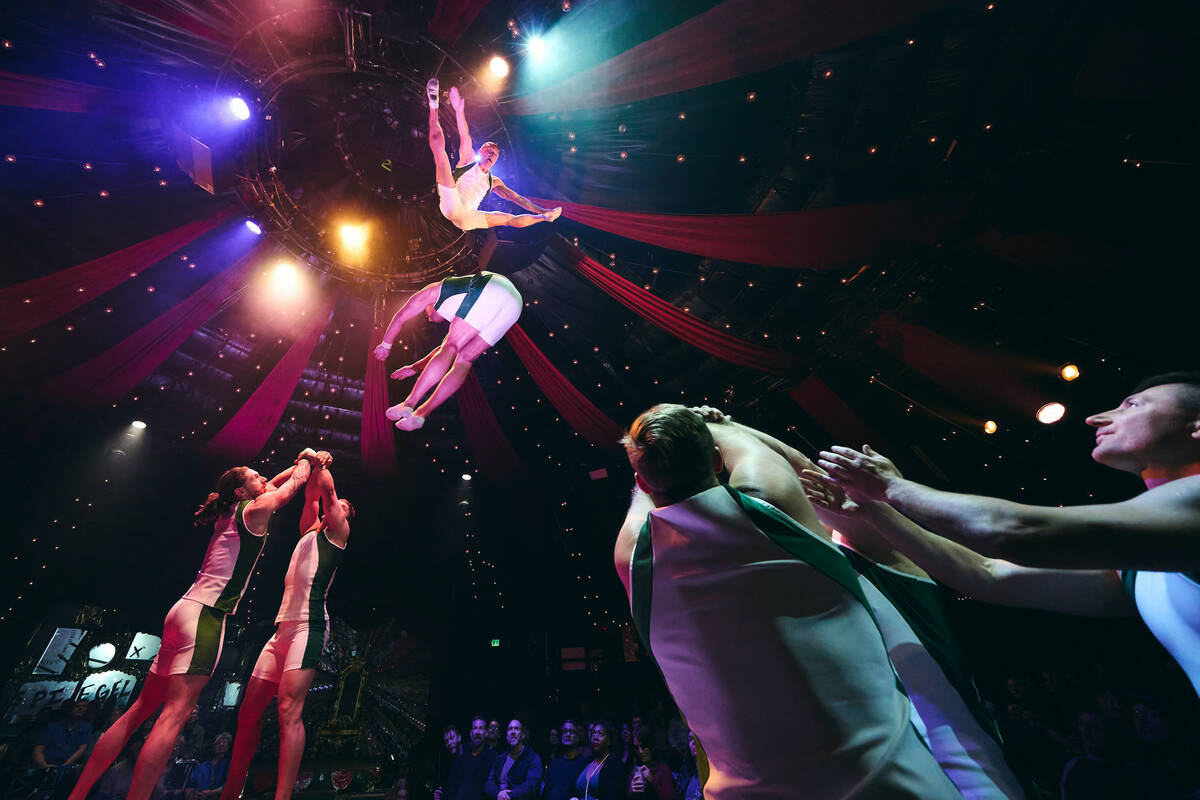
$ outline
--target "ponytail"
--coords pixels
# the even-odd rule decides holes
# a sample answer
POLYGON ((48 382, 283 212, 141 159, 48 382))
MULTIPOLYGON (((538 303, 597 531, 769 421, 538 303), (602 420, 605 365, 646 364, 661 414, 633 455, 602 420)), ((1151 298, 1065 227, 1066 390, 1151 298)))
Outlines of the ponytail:
POLYGON ((244 467, 237 467, 227 470, 218 480, 215 491, 209 493, 205 501, 194 514, 194 526, 199 527, 210 527, 219 519, 223 511, 236 500, 235 491, 244 484, 248 468, 244 467))

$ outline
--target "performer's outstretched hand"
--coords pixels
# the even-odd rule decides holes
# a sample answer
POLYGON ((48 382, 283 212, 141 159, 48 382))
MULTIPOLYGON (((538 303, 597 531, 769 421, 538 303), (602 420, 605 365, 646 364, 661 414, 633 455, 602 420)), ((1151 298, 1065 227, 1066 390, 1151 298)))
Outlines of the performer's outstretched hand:
POLYGON ((875 452, 868 445, 864 445, 862 453, 846 447, 838 446, 820 452, 819 466, 827 471, 831 480, 841 486, 855 500, 874 500, 886 502, 888 486, 892 481, 902 479, 902 475, 891 460, 875 452))
POLYGON ((374 356, 377 360, 386 361, 392 348, 391 344, 385 342, 378 344, 374 350, 374 356))
POLYGON ((416 365, 407 365, 392 372, 390 378, 396 380, 401 380, 414 375, 420 370, 416 365))
POLYGON ((449 101, 453 109, 457 112, 459 112, 463 110, 465 102, 458 89, 457 86, 451 86, 449 93, 449 101))

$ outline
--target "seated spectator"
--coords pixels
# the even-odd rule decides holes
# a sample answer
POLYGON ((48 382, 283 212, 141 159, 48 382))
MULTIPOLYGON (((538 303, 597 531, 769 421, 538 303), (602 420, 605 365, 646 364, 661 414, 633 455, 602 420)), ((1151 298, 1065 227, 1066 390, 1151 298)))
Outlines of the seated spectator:
POLYGON ((32 760, 35 767, 54 770, 53 782, 56 786, 66 776, 74 772, 80 766, 92 740, 92 725, 84 719, 89 707, 88 700, 80 700, 75 702, 67 718, 63 721, 50 724, 42 732, 32 753, 32 760))
POLYGON ((208 741, 206 730, 199 722, 200 715, 198 706, 193 706, 186 723, 181 731, 185 738, 184 757, 198 759, 202 757, 205 751, 205 747, 208 741))
POLYGON ((214 737, 209 758, 196 766, 185 784, 187 788, 186 794, 187 800, 206 800, 206 798, 217 797, 222 793, 229 773, 231 762, 229 755, 232 739, 231 733, 223 732, 214 737))
MULTIPOLYGON (((477 715, 472 720, 469 735, 470 748, 464 752, 460 744, 458 748, 459 752, 450 763, 448 774, 442 786, 435 789, 433 795, 434 800, 479 800, 483 791, 492 765, 497 758, 486 746, 487 721, 482 717, 477 715)), ((447 740, 446 747, 450 750, 450 744, 447 740)))
POLYGON ((523 723, 518 719, 512 719, 507 727, 506 740, 509 749, 495 759, 485 785, 484 796, 490 800, 527 800, 537 797, 542 776, 542 764, 536 752, 525 744, 526 736, 523 723))
POLYGON ((693 732, 687 731, 688 745, 691 758, 686 761, 680 772, 679 790, 678 795, 684 800, 703 800, 703 790, 697 764, 697 749, 696 742, 693 732))
POLYGON ((462 741, 460 732, 455 724, 448 724, 443 729, 443 740, 446 753, 446 758, 444 762, 439 758, 439 786, 445 786, 450 779, 455 762, 462 751, 462 741))
POLYGON ((1070 760, 1063 771, 1060 784, 1062 800, 1126 800, 1134 796, 1130 769, 1126 761, 1111 747, 1111 740, 1107 733, 1109 722, 1103 714, 1097 711, 1081 713, 1078 718, 1078 729, 1085 753, 1070 760))
POLYGON ((654 747, 654 733, 644 727, 634 730, 634 746, 638 762, 631 774, 629 786, 629 796, 651 800, 674 800, 675 796, 674 780, 670 768, 661 760, 658 749, 654 747))
POLYGON ((568 800, 574 793, 578 777, 588 763, 588 759, 581 754, 579 746, 579 726, 573 719, 567 719, 560 727, 560 743, 561 753, 551 761, 546 770, 546 778, 542 796, 543 800, 568 800))
POLYGON ((196 760, 184 757, 186 741, 182 734, 177 739, 167 765, 151 793, 152 800, 186 800, 186 784, 192 770, 196 765, 196 760))
POLYGON ((625 796, 625 773, 619 761, 615 758, 610 758, 616 733, 615 729, 611 723, 602 719, 592 724, 589 730, 589 737, 593 757, 580 773, 576 781, 575 792, 571 800, 622 800, 625 796))
POLYGON ((494 754, 498 755, 503 751, 500 721, 493 719, 488 722, 486 733, 486 745, 494 754))
POLYGON ((561 751, 561 737, 559 728, 552 727, 547 731, 546 747, 544 751, 543 763, 548 764, 560 755, 561 751))
POLYGON ((134 737, 129 741, 116 762, 110 768, 96 785, 95 793, 89 797, 93 800, 124 800, 129 790, 132 779, 134 767, 144 741, 142 737, 134 737))
POLYGON ((620 738, 619 749, 617 752, 626 774, 631 771, 636 762, 636 755, 633 748, 633 724, 630 722, 622 722, 620 730, 620 738))
POLYGON ((1137 698, 1133 705, 1133 727, 1139 744, 1140 758, 1135 770, 1135 787, 1142 796, 1166 800, 1200 797, 1200 775, 1192 749, 1184 739, 1178 735, 1174 707, 1148 695, 1137 698))

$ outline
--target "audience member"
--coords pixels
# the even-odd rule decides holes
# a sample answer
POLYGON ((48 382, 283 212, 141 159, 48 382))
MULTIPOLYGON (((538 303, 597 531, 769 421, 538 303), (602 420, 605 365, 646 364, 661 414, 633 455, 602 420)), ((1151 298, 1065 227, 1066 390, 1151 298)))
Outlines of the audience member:
POLYGON ((610 758, 616 733, 612 724, 605 719, 593 723, 589 730, 589 739, 592 751, 592 758, 577 777, 574 796, 569 800, 623 800, 626 794, 625 785, 625 772, 616 758, 610 758))
POLYGON ((185 738, 184 757, 199 759, 203 756, 208 739, 206 730, 199 722, 200 713, 198 706, 193 706, 188 718, 181 732, 185 738))
POLYGON ((703 800, 703 790, 699 770, 696 740, 693 733, 688 731, 688 746, 691 758, 684 763, 687 769, 683 774, 679 793, 683 800, 703 800))
POLYGON ((64 721, 53 723, 46 727, 39 738, 32 755, 34 765, 41 769, 53 768, 57 770, 55 779, 57 783, 65 773, 65 769, 79 762, 86 753, 92 737, 92 725, 84 719, 89 707, 88 700, 80 700, 75 702, 68 716, 64 721))
POLYGON ((177 738, 164 770, 151 793, 152 800, 186 800, 186 785, 192 771, 197 764, 196 760, 185 756, 186 741, 182 733, 177 738))
POLYGON ((478 715, 472 718, 469 734, 470 749, 463 751, 460 745, 458 753, 451 762, 449 772, 444 784, 433 792, 433 800, 479 800, 483 792, 492 765, 497 757, 486 746, 486 735, 487 721, 482 717, 478 715))
POLYGON ((490 800, 524 800, 537 797, 542 776, 542 764, 536 752, 525 744, 526 734, 522 720, 512 719, 507 727, 506 740, 508 747, 507 752, 497 757, 492 766, 485 785, 484 796, 490 800))
POLYGON ((675 796, 674 780, 670 768, 661 760, 658 749, 654 747, 653 731, 643 727, 634 731, 634 745, 638 763, 632 771, 629 786, 629 795, 650 800, 674 800, 675 796))
POLYGON ((579 726, 573 719, 567 719, 561 724, 560 732, 561 753, 551 761, 546 770, 545 784, 542 794, 543 800, 567 800, 573 796, 579 776, 588 763, 588 759, 580 753, 579 742, 579 726))
POLYGON ((488 722, 486 733, 486 743, 488 748, 498 756, 502 751, 501 736, 501 728, 499 720, 493 719, 488 722))
POLYGON ((1089 711, 1078 715, 1078 732, 1084 748, 1084 755, 1071 759, 1062 773, 1061 782, 1061 800, 1127 800, 1133 796, 1130 767, 1117 753, 1113 752, 1107 730, 1111 723, 1099 711, 1089 711))
POLYGON ((636 756, 633 746, 633 723, 629 722, 622 722, 620 730, 620 736, 619 749, 616 753, 622 763, 624 772, 627 773, 631 771, 636 761, 636 756))
POLYGON ((230 769, 229 752, 233 737, 227 732, 222 732, 215 737, 212 744, 210 757, 195 767, 186 783, 186 800, 203 800, 220 795, 225 785, 230 769))

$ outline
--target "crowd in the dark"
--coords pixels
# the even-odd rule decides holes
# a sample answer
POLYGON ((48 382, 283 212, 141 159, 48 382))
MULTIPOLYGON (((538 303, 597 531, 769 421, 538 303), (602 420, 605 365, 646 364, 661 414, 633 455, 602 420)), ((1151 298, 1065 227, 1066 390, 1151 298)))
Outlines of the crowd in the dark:
MULTIPOLYGON (((81 700, 57 710, 51 709, 41 715, 6 748, 2 759, 4 783, 0 785, 4 797, 55 800, 66 797, 99 736, 120 717, 123 709, 107 703, 100 705, 81 700)), ((159 778, 152 794, 153 800, 215 800, 222 792, 229 769, 234 716, 228 711, 205 714, 197 706, 192 712, 177 740, 167 767, 159 778)), ((155 719, 153 715, 138 730, 89 796, 95 800, 125 800, 138 754, 155 719)))

